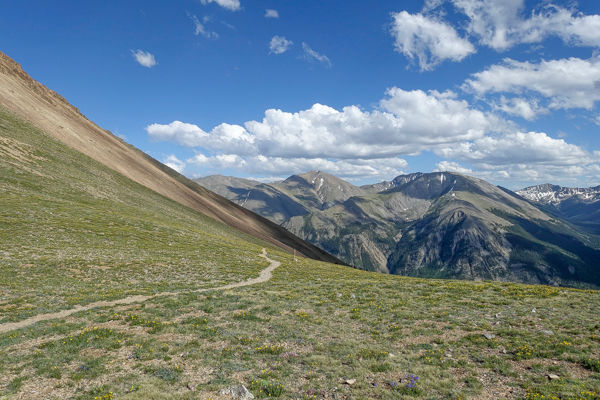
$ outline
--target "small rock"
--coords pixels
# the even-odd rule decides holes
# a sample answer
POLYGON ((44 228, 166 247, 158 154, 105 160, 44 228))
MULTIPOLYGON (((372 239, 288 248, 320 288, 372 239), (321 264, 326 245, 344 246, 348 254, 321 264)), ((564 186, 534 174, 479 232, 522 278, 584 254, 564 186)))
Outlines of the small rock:
POLYGON ((490 340, 496 338, 496 335, 492 333, 484 333, 483 335, 486 339, 490 340))
POLYGON ((554 335, 553 331, 551 330, 541 330, 540 332, 545 335, 550 336, 554 335))
POLYGON ((501 317, 501 313, 496 313, 495 316, 496 319, 499 319, 501 317))
POLYGON ((356 381, 356 379, 348 379, 343 382, 348 385, 353 385, 356 381))
POLYGON ((336 296, 339 298, 343 297, 342 296, 342 294, 338 292, 336 292, 336 296))
POLYGON ((536 311, 537 313, 536 308, 534 308, 530 311, 533 313, 536 313, 536 311))
POLYGON ((254 399, 254 395, 248 391, 248 389, 243 385, 236 386, 232 386, 222 390, 218 393, 223 396, 226 395, 232 396, 230 397, 234 399, 247 400, 254 399))
POLYGON ((561 378, 558 375, 554 374, 548 374, 547 376, 549 380, 556 380, 561 378))
POLYGON ((353 299, 357 298, 355 297, 357 296, 353 293, 349 296, 353 299))

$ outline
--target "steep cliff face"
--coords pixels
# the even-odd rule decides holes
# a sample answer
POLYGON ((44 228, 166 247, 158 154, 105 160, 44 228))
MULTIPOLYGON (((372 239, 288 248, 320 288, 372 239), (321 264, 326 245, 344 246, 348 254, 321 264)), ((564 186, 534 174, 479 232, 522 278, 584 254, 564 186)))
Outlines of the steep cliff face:
POLYGON ((407 275, 441 277, 449 277, 478 280, 484 279, 497 280, 507 279, 510 274, 505 270, 509 267, 510 245, 500 232, 492 230, 481 216, 468 203, 446 211, 438 215, 432 214, 425 217, 409 228, 395 247, 389 259, 390 272, 396 274, 407 275))

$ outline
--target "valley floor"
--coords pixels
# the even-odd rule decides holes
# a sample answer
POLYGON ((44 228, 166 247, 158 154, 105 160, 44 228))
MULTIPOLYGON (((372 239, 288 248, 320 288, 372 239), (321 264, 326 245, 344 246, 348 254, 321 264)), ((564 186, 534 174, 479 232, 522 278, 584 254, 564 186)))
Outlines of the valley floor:
MULTIPOLYGON (((426 280, 376 274, 299 259, 269 248, 269 256, 282 263, 269 281, 223 291, 190 292, 182 289, 180 295, 148 298, 144 303, 122 304, 79 311, 63 319, 45 321, 0 335, 0 399, 215 399, 222 388, 244 383, 256 397, 351 399, 369 398, 522 399, 554 398, 565 399, 600 399, 600 292, 502 283, 426 280)), ((239 277, 239 282, 254 276, 267 264, 256 257, 239 277)), ((16 315, 2 303, 2 316, 16 315)))

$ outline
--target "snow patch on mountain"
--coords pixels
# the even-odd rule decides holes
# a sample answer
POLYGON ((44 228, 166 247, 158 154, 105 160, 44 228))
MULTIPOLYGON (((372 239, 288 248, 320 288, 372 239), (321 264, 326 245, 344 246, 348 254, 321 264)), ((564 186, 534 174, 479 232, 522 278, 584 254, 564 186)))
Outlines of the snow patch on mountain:
POLYGON ((549 204, 556 205, 561 203, 566 200, 574 198, 580 201, 591 203, 598 201, 600 201, 600 186, 588 188, 576 188, 562 187, 557 185, 543 184, 544 185, 531 186, 518 191, 516 193, 525 198, 531 201, 543 204, 549 204))

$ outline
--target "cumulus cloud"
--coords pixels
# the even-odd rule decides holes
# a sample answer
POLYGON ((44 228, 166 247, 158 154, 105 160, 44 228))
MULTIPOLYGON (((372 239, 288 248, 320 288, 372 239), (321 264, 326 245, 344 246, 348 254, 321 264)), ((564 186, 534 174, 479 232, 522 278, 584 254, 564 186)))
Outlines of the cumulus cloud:
POLYGON ((246 167, 247 163, 243 158, 236 154, 221 154, 213 156, 207 156, 201 153, 197 153, 195 156, 187 160, 188 163, 193 164, 199 166, 210 166, 211 168, 222 169, 231 168, 242 169, 246 167))
POLYGON ((562 139, 555 139, 542 132, 512 132, 495 136, 489 135, 475 140, 437 149, 436 153, 446 158, 458 159, 482 166, 491 165, 496 167, 514 164, 534 164, 560 166, 577 165, 599 161, 594 156, 578 146, 568 143, 562 139))
POLYGON ((488 93, 518 93, 533 92, 548 98, 548 107, 554 109, 561 109, 578 108, 593 109, 595 102, 600 101, 600 56, 586 60, 572 57, 573 58, 545 61, 539 63, 521 62, 506 58, 502 64, 494 65, 483 71, 473 74, 471 79, 467 80, 463 86, 464 89, 481 95, 488 93))
POLYGON ((293 44, 293 42, 289 40, 282 36, 276 36, 278 35, 274 36, 273 36, 271 40, 269 45, 270 53, 277 54, 281 54, 287 51, 293 44))
POLYGON ((214 168, 235 168, 257 174, 280 175, 285 171, 296 173, 312 169, 318 169, 345 176, 383 177, 389 179, 394 171, 401 171, 406 165, 406 161, 399 157, 481 138, 488 132, 503 126, 503 121, 494 116, 472 108, 467 102, 457 99, 454 92, 420 91, 406 91, 399 88, 390 88, 375 110, 367 111, 355 106, 348 106, 339 110, 322 104, 316 104, 308 109, 292 113, 276 109, 266 110, 263 120, 249 121, 242 125, 221 124, 207 131, 194 124, 175 121, 168 124, 151 124, 145 128, 152 140, 174 142, 184 146, 203 150, 187 163, 214 168))
MULTIPOLYGON (((313 170, 321 170, 350 179, 389 179, 407 169, 407 162, 403 157, 430 151, 443 159, 437 166, 437 170, 461 172, 496 181, 535 183, 541 179, 565 182, 569 179, 597 176, 600 171, 600 152, 591 152, 564 140, 553 138, 542 132, 522 132, 513 125, 495 115, 475 109, 451 91, 441 92, 390 88, 374 110, 364 110, 356 106, 349 106, 338 109, 317 103, 304 111, 290 112, 277 109, 267 109, 261 121, 252 120, 240 125, 222 123, 206 131, 194 124, 175 121, 168 124, 151 124, 145 129, 153 140, 171 141, 197 150, 197 154, 185 162, 190 166, 214 173, 229 169, 260 176, 283 176, 313 170)), ((517 105, 507 101, 506 107, 517 105)))
POLYGON ((472 169, 461 166, 459 163, 450 161, 442 161, 436 164, 436 168, 432 172, 455 172, 469 175, 474 173, 472 169))
POLYGON ((152 124, 146 127, 147 132, 153 140, 160 141, 171 141, 187 147, 199 147, 221 151, 229 150, 242 154, 252 154, 256 153, 256 148, 254 143, 255 137, 248 132, 242 126, 223 123, 213 128, 209 134, 196 125, 178 121, 174 121, 167 125, 157 124, 152 124))
POLYGON ((271 9, 266 9, 265 12, 265 18, 279 18, 279 14, 277 10, 271 9))
POLYGON ((198 153, 187 162, 200 167, 205 171, 212 171, 217 172, 225 168, 235 169, 249 173, 263 175, 275 175, 283 177, 312 170, 321 170, 348 179, 364 178, 379 179, 388 179, 403 173, 402 169, 408 165, 404 159, 394 157, 374 160, 358 159, 339 160, 320 158, 297 158, 269 157, 261 155, 245 158, 240 157, 236 154, 223 154, 212 156, 208 156, 198 153))
POLYGON ((407 91, 397 88, 388 89, 377 110, 365 111, 356 106, 348 106, 338 110, 325 105, 317 104, 308 109, 292 113, 276 109, 266 110, 262 121, 247 121, 244 126, 221 124, 207 132, 196 125, 177 121, 166 124, 152 124, 145 129, 153 140, 172 141, 188 147, 198 147, 221 152, 235 150, 236 154, 291 158, 324 158, 331 157, 341 159, 362 158, 366 159, 415 154, 433 147, 482 137, 487 132, 502 126, 502 121, 494 116, 472 108, 466 101, 456 99, 454 92, 424 92, 419 90, 407 91))
POLYGON ((136 62, 145 67, 150 68, 156 65, 157 65, 154 55, 148 52, 139 49, 137 50, 133 50, 131 51, 132 55, 136 62))
POLYGON ((421 70, 430 70, 445 60, 460 61, 469 55, 475 52, 475 48, 467 39, 461 38, 453 27, 446 23, 421 14, 411 14, 403 10, 402 12, 392 14, 393 21, 391 27, 391 32, 395 40, 395 46, 396 50, 411 59, 417 58, 421 70))
POLYGON ((484 179, 496 181, 503 181, 513 188, 518 187, 519 182, 530 184, 545 181, 577 182, 583 179, 592 179, 598 173, 600 166, 600 154, 596 152, 589 152, 576 145, 570 144, 561 139, 555 139, 542 132, 513 132, 494 136, 487 136, 476 140, 438 149, 435 153, 440 156, 469 163, 474 169, 465 168, 453 161, 443 161, 438 164, 437 170, 452 170, 477 176, 484 179))
POLYGON ((311 48, 307 43, 303 42, 302 45, 303 50, 305 59, 312 62, 314 61, 318 62, 322 64, 328 68, 331 68, 332 64, 329 58, 325 55, 319 53, 311 48))
POLYGON ((499 103, 491 105, 495 110, 499 110, 507 114, 518 116, 530 121, 535 119, 539 115, 548 113, 547 109, 539 105, 537 99, 529 99, 514 97, 516 98, 508 98, 501 96, 499 103))
POLYGON ((180 173, 185 169, 186 163, 183 161, 179 159, 174 155, 168 155, 163 161, 164 164, 171 168, 180 173))
POLYGON ((178 121, 174 121, 168 125, 152 124, 146 127, 146 130, 150 137, 158 141, 172 141, 187 147, 200 146, 203 144, 202 138, 208 137, 208 134, 194 124, 185 123, 178 121))
MULTIPOLYGON (((478 38, 480 43, 499 51, 505 50, 522 43, 539 43, 551 36, 560 37, 566 44, 577 46, 589 46, 596 47, 600 46, 600 15, 584 15, 578 12, 546 2, 540 7, 532 11, 528 17, 524 16, 525 10, 525 0, 449 0, 457 9, 469 18, 467 29, 470 34, 478 38)), ((429 2, 425 9, 430 10, 440 5, 442 1, 429 2)))
POLYGON ((434 90, 427 92, 420 90, 406 91, 399 88, 391 88, 386 92, 387 96, 379 103, 383 109, 393 114, 402 127, 400 137, 402 141, 421 143, 425 145, 441 144, 445 142, 449 143, 481 137, 487 132, 505 128, 505 122, 491 114, 482 112, 471 107, 467 101, 457 99, 457 94, 451 91, 439 92, 434 90))
POLYGON ((201 3, 204 5, 211 3, 215 3, 222 7, 223 7, 231 11, 236 11, 241 9, 241 5, 239 0, 201 0, 201 3))
POLYGON ((211 31, 206 28, 204 24, 210 20, 206 17, 205 16, 202 23, 199 19, 198 19, 196 15, 192 15, 188 14, 189 18, 191 19, 194 24, 194 35, 198 36, 199 35, 203 36, 207 38, 212 38, 216 39, 220 36, 215 32, 211 31))

